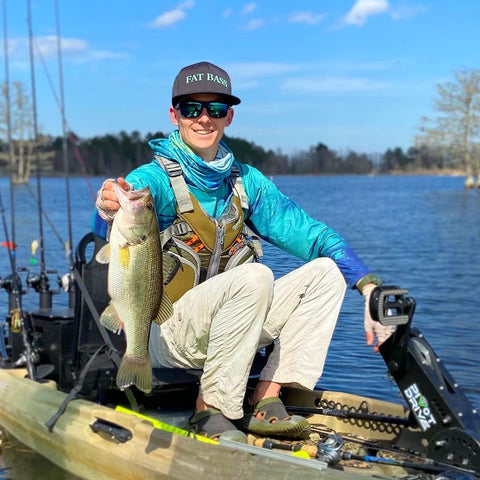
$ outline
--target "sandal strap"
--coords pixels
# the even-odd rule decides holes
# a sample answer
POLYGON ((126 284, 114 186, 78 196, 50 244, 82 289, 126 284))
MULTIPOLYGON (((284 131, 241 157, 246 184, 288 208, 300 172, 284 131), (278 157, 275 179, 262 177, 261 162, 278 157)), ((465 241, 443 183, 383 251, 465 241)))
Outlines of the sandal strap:
POLYGON ((269 421, 270 419, 275 418, 279 420, 284 421, 290 417, 282 401, 277 397, 269 397, 259 401, 254 407, 254 415, 259 412, 265 412, 265 420, 269 421))
POLYGON ((287 411, 282 401, 277 397, 270 397, 264 399, 253 405, 245 405, 245 415, 241 421, 242 429, 259 435, 266 436, 270 435, 297 438, 307 438, 310 431, 310 424, 304 417, 296 415, 290 416, 287 411), (260 412, 263 418, 257 420, 256 416, 260 412))
POLYGON ((219 436, 226 431, 234 431, 238 429, 224 416, 220 410, 211 407, 204 410, 199 411, 190 418, 189 425, 196 433, 210 438, 214 438, 219 436))

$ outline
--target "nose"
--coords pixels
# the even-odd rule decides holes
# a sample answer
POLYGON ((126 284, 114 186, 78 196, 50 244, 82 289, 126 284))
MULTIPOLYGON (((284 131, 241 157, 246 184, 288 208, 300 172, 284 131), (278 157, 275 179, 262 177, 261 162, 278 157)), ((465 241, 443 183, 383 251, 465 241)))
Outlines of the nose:
POLYGON ((204 122, 210 120, 210 116, 208 114, 206 107, 203 107, 201 112, 197 120, 200 121, 200 120, 204 122))

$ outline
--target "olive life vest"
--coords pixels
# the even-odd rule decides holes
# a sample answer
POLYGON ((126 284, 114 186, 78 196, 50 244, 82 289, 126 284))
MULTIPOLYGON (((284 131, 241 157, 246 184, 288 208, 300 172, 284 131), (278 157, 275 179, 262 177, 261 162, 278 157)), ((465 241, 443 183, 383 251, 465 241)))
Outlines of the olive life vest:
POLYGON ((241 264, 258 260, 262 255, 260 240, 244 223, 244 210, 248 210, 248 201, 238 167, 233 166, 229 180, 232 187, 231 200, 219 218, 212 217, 206 213, 198 201, 189 191, 179 164, 163 157, 154 156, 167 173, 177 202, 176 217, 172 225, 162 232, 164 283, 165 291, 172 302, 176 301, 187 291, 199 283, 220 273, 241 264))

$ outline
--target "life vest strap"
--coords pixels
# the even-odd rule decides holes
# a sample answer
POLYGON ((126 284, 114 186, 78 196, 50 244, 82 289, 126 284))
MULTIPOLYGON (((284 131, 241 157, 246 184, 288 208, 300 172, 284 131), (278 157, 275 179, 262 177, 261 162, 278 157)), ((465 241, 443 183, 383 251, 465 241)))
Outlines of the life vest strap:
POLYGON ((181 166, 177 163, 166 158, 155 155, 155 158, 166 171, 170 179, 171 184, 175 194, 180 213, 193 212, 194 208, 191 199, 187 185, 183 177, 183 172, 181 166))
POLYGON ((240 171, 237 165, 233 164, 232 166, 230 178, 233 188, 236 192, 240 199, 241 206, 243 210, 248 210, 248 200, 243 184, 242 178, 240 174, 240 171))

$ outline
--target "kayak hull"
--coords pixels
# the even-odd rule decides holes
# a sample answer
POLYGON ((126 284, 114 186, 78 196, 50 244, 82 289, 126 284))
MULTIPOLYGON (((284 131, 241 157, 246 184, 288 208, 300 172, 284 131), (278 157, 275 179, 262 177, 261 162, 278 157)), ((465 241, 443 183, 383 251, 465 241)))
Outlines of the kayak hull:
MULTIPOLYGON (((358 478, 366 473, 362 471, 342 471, 324 468, 319 460, 301 460, 295 464, 281 460, 287 457, 282 453, 278 459, 267 456, 267 452, 260 448, 255 455, 239 449, 208 443, 157 428, 148 421, 87 400, 79 399, 71 401, 51 432, 45 425, 66 398, 66 394, 57 389, 55 381, 35 382, 27 378, 25 369, 0 369, 0 425, 20 441, 63 469, 81 478, 101 480, 114 479, 184 479, 189 477, 242 479, 249 478, 276 479, 291 478, 296 474, 307 480, 311 478, 358 478), (119 440, 105 431, 94 431, 91 426, 99 421, 112 424, 131 435, 129 440, 119 440)), ((311 421, 339 431, 343 431, 391 442, 399 435, 396 429, 382 429, 372 428, 372 422, 341 419, 333 417, 311 415, 311 421)), ((365 398, 334 392, 309 392, 293 389, 287 390, 286 397, 298 404, 308 405, 322 400, 343 405, 346 401, 361 403, 365 398)), ((406 410, 402 406, 370 399, 370 408, 392 415, 404 415, 406 410)))

